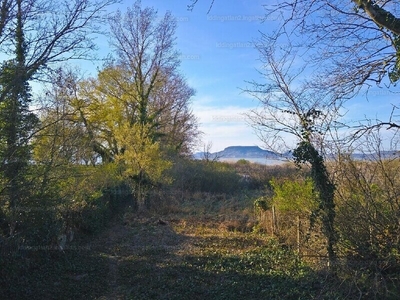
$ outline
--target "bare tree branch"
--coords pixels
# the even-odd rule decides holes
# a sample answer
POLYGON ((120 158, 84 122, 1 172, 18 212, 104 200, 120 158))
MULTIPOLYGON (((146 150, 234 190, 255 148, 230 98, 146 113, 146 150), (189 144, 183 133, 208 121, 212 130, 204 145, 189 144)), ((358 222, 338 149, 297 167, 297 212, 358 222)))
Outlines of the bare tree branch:
MULTIPOLYGON (((193 11, 194 7, 195 7, 199 0, 191 0, 192 2, 191 4, 187 5, 187 9, 190 11, 193 11)), ((207 12, 207 14, 210 12, 214 4, 214 1, 216 0, 211 0, 211 3, 207 12)))
MULTIPOLYGON (((99 32, 99 25, 106 7, 114 3, 118 2, 118 0, 91 0, 51 1, 39 0, 37 1, 24 1, 22 8, 22 19, 26 44, 26 63, 25 68, 27 80, 37 79, 42 75, 45 70, 49 70, 57 63, 72 59, 87 59, 91 58, 91 51, 95 49, 94 34, 99 32)), ((4 0, 1 7, 0 22, 0 34, 3 32, 14 32, 14 17, 16 15, 14 1, 8 1, 4 0)), ((0 36, 1 39, 0 48, 6 54, 12 54, 14 50, 13 41, 6 36, 0 36)), ((2 87, 0 95, 0 103, 10 90, 10 87, 2 87)))

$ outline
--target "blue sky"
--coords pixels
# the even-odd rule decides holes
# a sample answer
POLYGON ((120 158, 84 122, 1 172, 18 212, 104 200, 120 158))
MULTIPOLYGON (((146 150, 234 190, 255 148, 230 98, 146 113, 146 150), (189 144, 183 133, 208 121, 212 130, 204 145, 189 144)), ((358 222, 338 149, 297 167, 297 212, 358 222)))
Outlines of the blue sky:
MULTIPOLYGON (((268 29, 268 23, 260 24, 259 20, 263 15, 262 5, 266 1, 235 1, 235 5, 228 1, 217 0, 211 12, 207 14, 210 0, 201 0, 192 12, 186 10, 190 0, 142 0, 142 6, 153 6, 162 16, 167 9, 177 18, 177 48, 181 53, 181 72, 186 78, 190 86, 196 90, 196 94, 193 98, 192 105, 193 111, 199 120, 200 130, 204 133, 202 137, 202 143, 212 142, 212 151, 219 151, 229 146, 236 145, 258 145, 262 147, 262 143, 247 124, 243 114, 259 103, 240 90, 246 87, 246 80, 258 79, 258 53, 253 47, 251 42, 259 36, 258 30, 268 29)), ((131 5, 132 1, 126 1, 121 7, 122 11, 126 5, 131 5)), ((201 144, 196 151, 202 150, 201 144)))
MULTIPOLYGON (((190 86, 196 90, 196 94, 193 98, 192 108, 200 123, 200 129, 203 133, 202 142, 195 151, 202 151, 204 144, 212 143, 212 152, 223 150, 226 147, 236 145, 263 146, 262 142, 247 123, 246 118, 243 114, 258 106, 258 101, 252 98, 241 90, 248 86, 247 81, 263 82, 258 71, 261 66, 258 53, 251 43, 260 37, 260 31, 267 33, 272 30, 275 25, 274 20, 259 21, 264 15, 263 4, 268 4, 268 1, 216 0, 210 14, 207 13, 211 0, 200 0, 192 12, 186 9, 191 0, 142 0, 142 6, 150 6, 156 8, 161 16, 168 10, 177 18, 178 24, 176 39, 178 49, 181 53, 181 72, 186 78, 190 86)), ((350 122, 356 121, 366 117, 386 119, 391 110, 391 103, 395 104, 397 96, 385 90, 374 88, 370 93, 369 102, 363 97, 347 102, 345 121, 350 122)), ((123 4, 114 7, 124 11, 127 6, 131 6, 133 2, 125 0, 123 4)), ((106 46, 106 41, 100 41, 99 47, 106 46)))

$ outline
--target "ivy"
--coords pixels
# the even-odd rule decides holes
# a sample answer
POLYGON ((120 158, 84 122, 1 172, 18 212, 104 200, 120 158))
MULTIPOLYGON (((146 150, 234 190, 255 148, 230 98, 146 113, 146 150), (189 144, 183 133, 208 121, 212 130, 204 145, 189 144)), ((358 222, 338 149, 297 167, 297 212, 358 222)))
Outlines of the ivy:
POLYGON ((337 239, 334 227, 335 211, 334 197, 335 187, 329 177, 324 158, 320 154, 311 142, 311 136, 316 130, 314 126, 314 120, 321 116, 321 111, 313 109, 310 110, 302 116, 302 139, 297 145, 293 152, 294 161, 300 168, 302 164, 309 163, 311 167, 311 177, 313 181, 316 194, 318 195, 317 200, 317 208, 312 211, 310 219, 312 226, 318 218, 320 218, 323 226, 323 232, 327 239, 328 243, 327 249, 330 262, 333 263, 336 259, 334 249, 337 239))
POLYGON ((393 67, 391 71, 389 73, 389 78, 392 83, 396 83, 400 78, 400 37, 396 35, 393 40, 393 45, 395 49, 396 53, 396 62, 393 67))

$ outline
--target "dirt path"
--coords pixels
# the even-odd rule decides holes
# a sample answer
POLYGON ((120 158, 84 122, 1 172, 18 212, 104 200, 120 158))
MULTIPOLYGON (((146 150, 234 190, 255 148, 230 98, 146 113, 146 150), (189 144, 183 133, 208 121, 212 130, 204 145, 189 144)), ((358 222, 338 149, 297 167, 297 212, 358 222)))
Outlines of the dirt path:
MULTIPOLYGON (((155 266, 169 264, 173 261, 179 259, 181 253, 188 254, 188 249, 193 248, 187 236, 176 233, 173 222, 167 221, 163 221, 153 218, 147 219, 139 219, 129 224, 115 224, 104 232, 91 244, 91 248, 107 259, 108 263, 108 291, 107 295, 100 297, 101 300, 116 299, 125 299, 124 295, 128 292, 123 287, 125 278, 121 278, 121 273, 124 273, 124 267, 135 260, 144 260, 151 258, 146 265, 141 265, 136 271, 137 273, 146 268, 154 269, 155 266)), ((133 286, 128 293, 133 292, 133 286)))
POLYGON ((117 282, 118 274, 118 258, 119 257, 109 256, 109 272, 108 276, 109 280, 109 284, 110 294, 106 299, 118 299, 118 295, 117 290, 118 286, 117 282))

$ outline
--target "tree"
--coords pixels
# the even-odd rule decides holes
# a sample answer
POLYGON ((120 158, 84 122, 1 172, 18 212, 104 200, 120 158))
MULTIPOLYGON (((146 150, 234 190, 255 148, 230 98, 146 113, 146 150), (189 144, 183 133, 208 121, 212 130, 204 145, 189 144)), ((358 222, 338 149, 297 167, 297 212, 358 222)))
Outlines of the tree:
POLYGON ((148 126, 143 126, 139 124, 130 125, 129 123, 125 123, 116 134, 115 138, 117 143, 124 149, 116 157, 117 163, 122 164, 123 168, 122 175, 132 187, 137 200, 139 212, 145 210, 147 190, 156 183, 166 181, 163 172, 171 166, 171 163, 163 158, 160 151, 160 146, 158 142, 154 142, 151 136, 151 131, 148 126))
POLYGON ((33 141, 33 158, 37 165, 43 166, 43 184, 48 183, 48 177, 46 174, 59 167, 63 168, 70 164, 81 165, 95 165, 99 157, 93 154, 90 140, 83 124, 78 121, 79 115, 71 100, 77 95, 79 79, 73 70, 67 70, 63 68, 56 71, 53 80, 38 98, 38 103, 40 103, 40 109, 38 114, 41 124, 41 130, 35 134, 33 141))
MULTIPOLYGON (((289 34, 293 42, 297 41, 297 46, 308 52, 307 60, 315 64, 321 71, 321 77, 326 79, 323 83, 324 87, 345 95, 348 100, 361 91, 368 91, 370 87, 376 85, 382 87, 396 83, 400 77, 398 69, 399 61, 398 19, 394 16, 400 7, 393 1, 328 1, 304 1, 287 1, 279 4, 267 6, 266 18, 271 19, 282 20, 277 31, 268 35, 278 38, 281 33, 289 34)), ((395 128, 399 126, 397 121, 391 117, 390 121, 384 122, 377 120, 377 128, 384 126, 388 128, 395 128)))
POLYGON ((132 7, 128 9, 124 16, 119 12, 109 20, 111 31, 110 44, 116 55, 110 63, 111 69, 118 69, 125 73, 124 78, 113 77, 109 78, 126 93, 130 95, 127 100, 130 106, 131 123, 138 123, 149 127, 154 139, 163 141, 162 146, 172 147, 176 153, 188 153, 195 142, 198 134, 196 120, 189 108, 190 100, 194 94, 194 90, 188 86, 185 80, 178 70, 180 62, 178 53, 175 48, 176 21, 168 11, 163 17, 158 18, 157 13, 153 8, 141 8, 141 1, 136 1, 132 7), (121 85, 129 83, 129 92, 121 85))
POLYGON ((119 10, 115 16, 110 19, 111 35, 110 40, 110 44, 116 55, 115 62, 120 67, 125 66, 133 80, 134 84, 134 92, 138 102, 139 122, 145 124, 149 122, 148 105, 153 92, 159 87, 163 85, 164 79, 175 73, 179 65, 178 52, 174 49, 175 39, 176 21, 170 13, 166 13, 157 23, 157 12, 152 8, 147 8, 141 9, 141 1, 136 1, 132 8, 128 8, 124 17, 119 10))
POLYGON ((162 87, 158 88, 155 92, 150 104, 150 108, 157 120, 158 124, 157 132, 160 137, 160 141, 162 146, 169 149, 174 153, 182 155, 190 155, 194 146, 197 145, 199 133, 197 119, 191 110, 190 106, 192 97, 194 94, 194 90, 188 86, 185 79, 179 74, 172 74, 169 78, 165 78, 162 87))
POLYGON ((339 101, 337 94, 322 90, 314 82, 318 79, 309 74, 310 81, 303 81, 298 78, 307 71, 306 66, 296 67, 301 64, 290 47, 281 48, 277 46, 270 39, 263 39, 258 45, 263 65, 263 74, 267 83, 252 83, 253 89, 247 90, 259 100, 262 106, 260 110, 254 110, 249 116, 254 127, 269 148, 276 151, 290 149, 291 145, 287 143, 289 134, 294 136, 296 145, 293 154, 294 160, 299 166, 304 163, 311 167, 311 176, 317 197, 317 207, 311 216, 312 223, 317 218, 321 219, 323 232, 327 240, 327 250, 330 262, 333 267, 336 260, 335 245, 337 241, 334 225, 335 212, 334 197, 335 186, 328 173, 323 155, 323 148, 326 136, 331 130, 334 125, 334 121, 340 116, 336 105, 339 101))
POLYGON ((161 149, 171 151, 176 154, 185 154, 189 153, 198 136, 197 121, 189 106, 193 91, 179 73, 171 74, 169 78, 160 76, 158 87, 153 89, 147 98, 143 100, 137 90, 137 83, 133 77, 130 69, 112 64, 105 67, 98 75, 96 79, 90 79, 82 81, 79 88, 80 100, 72 101, 75 110, 80 112, 80 119, 91 140, 93 150, 101 156, 103 161, 112 161, 114 156, 120 152, 118 145, 113 138, 113 134, 124 121, 132 125, 139 123, 148 126, 152 133, 153 140, 160 142, 161 149), (141 110, 145 106, 145 113, 141 110))
MULTIPOLYGON (((95 78, 80 80, 73 76, 65 76, 61 73, 58 91, 60 102, 53 102, 45 116, 45 123, 59 122, 59 126, 51 126, 51 130, 74 134, 66 140, 72 142, 71 147, 61 149, 70 149, 74 155, 66 155, 67 160, 77 159, 75 163, 89 162, 94 165, 105 164, 114 164, 119 166, 122 175, 131 185, 142 206, 146 188, 156 185, 161 181, 163 170, 170 166, 168 155, 185 155, 189 153, 198 133, 196 119, 189 108, 190 100, 194 93, 178 70, 179 62, 178 55, 174 48, 175 21, 169 13, 159 20, 155 10, 151 8, 142 9, 138 0, 124 17, 120 12, 110 19, 112 32, 109 38, 117 56, 109 60, 95 78), (63 110, 61 114, 59 108, 63 110)), ((44 136, 41 141, 46 143, 44 136)))
MULTIPOLYGON (((38 79, 42 77, 45 71, 50 71, 54 65, 60 62, 72 59, 87 59, 91 57, 91 50, 95 49, 94 34, 99 31, 98 23, 102 18, 102 11, 108 6, 116 2, 116 0, 103 0, 95 1, 89 0, 57 1, 35 1, 4 0, 1 5, 0 16, 0 48, 5 54, 9 55, 14 52, 13 32, 15 31, 15 24, 14 20, 20 19, 22 29, 25 40, 25 57, 24 76, 27 81, 38 79)), ((3 89, 0 95, 0 102, 2 101, 14 84, 14 80, 7 87, 3 89)))
POLYGON ((57 63, 69 59, 88 58, 90 50, 94 48, 92 37, 87 31, 95 28, 95 24, 99 19, 101 10, 115 1, 107 0, 94 2, 87 0, 76 0, 71 2, 49 1, 3 0, 0 7, 0 49, 7 58, 1 64, 0 87, 0 159, 1 163, 0 168, 3 186, 0 191, 3 197, 1 203, 4 209, 10 213, 10 236, 15 232, 17 206, 30 197, 30 192, 27 178, 29 166, 31 162, 31 139, 37 128, 37 118, 34 113, 30 111, 30 105, 32 100, 30 82, 39 79, 57 63))
MULTIPOLYGON (((266 20, 281 20, 280 26, 277 31, 270 32, 271 36, 274 34, 289 33, 294 40, 298 40, 298 43, 317 50, 311 58, 319 60, 318 55, 326 62, 326 58, 334 59, 341 65, 336 68, 346 67, 346 62, 342 59, 349 59, 347 70, 359 70, 353 74, 344 74, 343 78, 354 75, 354 83, 361 84, 369 80, 376 82, 381 82, 385 75, 391 72, 387 70, 396 71, 397 51, 399 49, 397 37, 400 33, 400 18, 395 16, 399 9, 398 4, 393 1, 354 0, 350 1, 331 1, 319 0, 315 1, 303 0, 292 0, 263 6, 266 10, 266 20)), ((191 0, 192 4, 188 5, 188 9, 193 9, 198 0, 191 0)), ((326 67, 329 71, 333 64, 328 63, 326 67)), ((211 8, 215 1, 210 1, 211 8)))
POLYGON ((175 41, 176 21, 171 14, 167 13, 157 21, 157 12, 152 8, 141 8, 141 1, 136 1, 132 8, 128 8, 124 17, 119 11, 110 21, 111 31, 111 46, 116 54, 113 63, 114 67, 122 69, 130 76, 130 80, 133 84, 131 89, 132 99, 136 104, 138 122, 144 125, 150 124, 154 131, 164 135, 172 130, 168 138, 178 150, 187 152, 197 135, 197 124, 194 117, 188 108, 189 100, 194 94, 194 90, 188 87, 183 77, 178 72, 179 62, 179 55, 175 48, 175 41), (174 127, 170 126, 172 120, 174 127))
POLYGON ((31 99, 30 88, 26 78, 25 66, 26 46, 22 20, 22 8, 21 1, 17 1, 17 21, 15 33, 15 59, 9 60, 3 63, 1 67, 0 86, 0 90, 3 96, 3 101, 0 102, 0 153, 1 165, 0 169, 5 184, 3 192, 5 197, 4 202, 8 202, 8 207, 10 214, 10 236, 14 235, 16 224, 16 209, 22 198, 26 197, 27 187, 27 183, 24 178, 30 157, 30 147, 28 141, 37 122, 36 116, 28 110, 31 99))
MULTIPOLYGON (((400 30, 400 19, 397 15, 400 7, 396 1, 373 1, 369 0, 335 1, 319 0, 315 1, 303 0, 291 0, 264 5, 266 21, 275 20, 278 29, 266 33, 269 37, 277 39, 282 35, 289 35, 292 43, 296 43, 296 48, 304 49, 304 57, 321 71, 321 77, 325 78, 324 85, 326 89, 335 90, 350 99, 359 92, 374 85, 384 86, 398 81, 400 77, 400 42, 398 37, 400 30)), ((392 118, 388 121, 384 122, 377 120, 375 127, 399 128, 399 121, 392 118)), ((190 9, 199 1, 194 0, 190 9)), ((393 105, 394 110, 397 110, 397 106, 393 105)))

